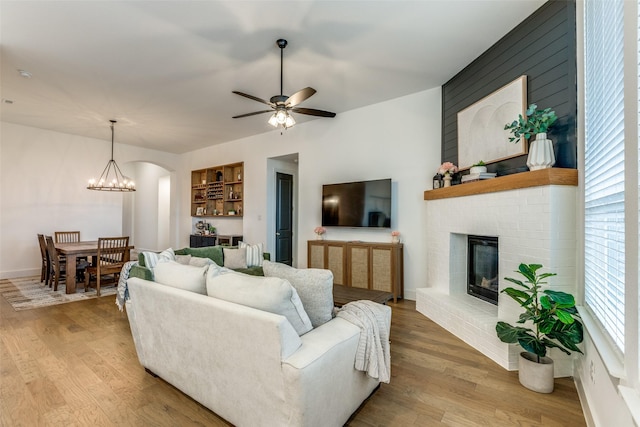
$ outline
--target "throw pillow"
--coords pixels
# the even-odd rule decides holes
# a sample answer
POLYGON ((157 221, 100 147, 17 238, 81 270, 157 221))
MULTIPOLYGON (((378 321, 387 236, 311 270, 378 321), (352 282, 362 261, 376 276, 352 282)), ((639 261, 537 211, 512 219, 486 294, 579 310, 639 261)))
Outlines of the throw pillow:
POLYGON ((191 257, 189 263, 189 265, 198 267, 202 267, 215 264, 215 262, 209 258, 191 257))
POLYGON ((330 270, 318 269, 297 269, 285 264, 267 261, 263 261, 263 269, 265 277, 277 277, 288 280, 296 290, 309 317, 314 328, 320 326, 333 318, 333 275, 330 270))
POLYGON ((189 254, 193 257, 209 258, 219 265, 223 265, 223 248, 220 246, 208 246, 210 247, 190 248, 184 248, 178 250, 174 253, 184 255, 189 254))
POLYGON ((154 281, 160 284, 177 288, 201 294, 206 294, 206 277, 208 266, 202 267, 198 267, 180 264, 174 261, 169 261, 165 262, 159 262, 154 269, 154 281))
POLYGON ((208 274, 206 282, 207 294, 212 297, 269 312, 285 316, 300 336, 314 328, 313 327, 296 291, 287 280, 274 277, 258 277, 235 272, 219 272, 220 274, 208 274))
POLYGON ((224 267, 232 269, 236 269, 247 268, 246 255, 246 248, 239 249, 241 248, 234 249, 225 247, 224 250, 224 267))
POLYGON ((263 244, 261 243, 253 245, 248 244, 240 240, 239 244, 239 248, 246 248, 246 257, 247 267, 262 266, 263 264, 263 244))
POLYGON ((175 257, 175 261, 181 264, 185 265, 189 265, 191 259, 191 255, 177 255, 176 253, 175 257))
POLYGON ((148 251, 142 252, 142 258, 144 261, 144 266, 150 269, 154 269, 159 262, 164 261, 175 261, 175 254, 172 248, 169 248, 159 253, 148 251))

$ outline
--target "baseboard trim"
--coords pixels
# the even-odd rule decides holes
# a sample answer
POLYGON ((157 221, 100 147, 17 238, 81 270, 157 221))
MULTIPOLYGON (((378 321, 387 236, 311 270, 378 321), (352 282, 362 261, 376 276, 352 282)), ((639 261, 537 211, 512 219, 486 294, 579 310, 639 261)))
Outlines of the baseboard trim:
POLYGON ((24 277, 39 276, 41 272, 41 268, 35 268, 33 269, 16 270, 10 271, 6 271, 0 272, 0 279, 20 278, 24 277))

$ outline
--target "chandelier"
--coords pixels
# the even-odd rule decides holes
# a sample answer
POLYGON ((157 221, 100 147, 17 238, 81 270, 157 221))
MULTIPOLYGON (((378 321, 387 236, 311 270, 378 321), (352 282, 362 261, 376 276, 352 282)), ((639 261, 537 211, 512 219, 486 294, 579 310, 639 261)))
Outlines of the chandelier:
POLYGON ((110 126, 112 135, 111 142, 111 158, 97 181, 92 178, 89 182, 87 189, 101 191, 131 192, 135 190, 135 183, 123 175, 113 157, 114 143, 114 126, 117 120, 110 120, 111 124, 110 126))

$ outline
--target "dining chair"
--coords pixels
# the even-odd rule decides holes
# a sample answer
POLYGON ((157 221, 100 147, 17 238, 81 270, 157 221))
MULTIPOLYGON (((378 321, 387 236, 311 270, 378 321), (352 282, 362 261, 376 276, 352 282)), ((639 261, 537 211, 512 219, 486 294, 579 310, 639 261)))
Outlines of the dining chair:
POLYGON ((50 262, 48 259, 47 247, 45 238, 43 234, 37 234, 40 249, 41 257, 41 282, 45 282, 46 287, 49 283, 49 266, 50 262))
MULTIPOLYGON (((55 243, 75 243, 81 241, 80 235, 80 231, 56 231, 54 233, 55 243)), ((82 256, 77 258, 76 275, 77 281, 84 281, 85 277, 84 275, 86 266, 90 265, 86 257, 82 256)), ((62 256, 59 258, 64 262, 64 257, 62 256)))
POLYGON ((80 242, 80 231, 58 231, 54 232, 55 243, 67 243, 80 242))
POLYGON ((101 276, 106 275, 113 274, 115 279, 118 277, 126 261, 128 261, 129 243, 129 237, 111 237, 98 239, 98 247, 96 261, 96 265, 87 267, 85 277, 85 293, 89 287, 92 275, 96 276, 96 286, 97 296, 100 297, 101 281, 101 276))
POLYGON ((53 290, 57 292, 58 285, 63 273, 66 273, 66 262, 63 262, 60 258, 55 247, 55 244, 52 236, 45 236, 47 251, 49 259, 49 287, 51 287, 53 282, 53 290))

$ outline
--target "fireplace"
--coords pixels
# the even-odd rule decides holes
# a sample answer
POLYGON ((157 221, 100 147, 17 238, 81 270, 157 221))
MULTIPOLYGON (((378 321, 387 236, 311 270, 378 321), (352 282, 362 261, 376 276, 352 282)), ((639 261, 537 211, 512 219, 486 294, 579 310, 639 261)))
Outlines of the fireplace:
POLYGON ((498 294, 499 290, 498 281, 498 237, 468 235, 467 293, 477 298, 498 306, 498 294))
MULTIPOLYGON (((521 307, 500 292, 508 283, 504 278, 512 275, 521 262, 542 264, 547 269, 558 274, 560 286, 550 280, 550 287, 575 294, 577 287, 577 230, 576 223, 578 174, 576 170, 557 168, 526 172, 474 183, 468 183, 443 189, 425 191, 426 209, 424 213, 427 248, 425 287, 416 289, 416 309, 421 313, 507 369, 517 370, 521 347, 504 343, 497 338, 495 328, 497 321, 516 322, 522 312, 521 307), (470 236, 498 236, 499 248, 499 305, 491 304, 467 294, 468 238, 470 236)), ((556 376, 570 376, 573 372, 573 359, 552 348, 556 376)))

